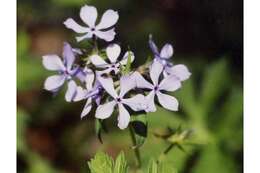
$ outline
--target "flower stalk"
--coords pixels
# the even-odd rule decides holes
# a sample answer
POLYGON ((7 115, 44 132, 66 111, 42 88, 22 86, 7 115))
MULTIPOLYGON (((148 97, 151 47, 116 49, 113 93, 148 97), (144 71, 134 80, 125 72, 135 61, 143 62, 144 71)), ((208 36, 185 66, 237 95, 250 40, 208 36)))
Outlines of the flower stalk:
POLYGON ((137 141, 134 134, 134 130, 131 124, 130 123, 129 128, 130 134, 133 146, 134 146, 133 148, 137 163, 137 168, 141 168, 142 164, 141 160, 141 156, 140 152, 139 147, 134 147, 137 145, 137 141))

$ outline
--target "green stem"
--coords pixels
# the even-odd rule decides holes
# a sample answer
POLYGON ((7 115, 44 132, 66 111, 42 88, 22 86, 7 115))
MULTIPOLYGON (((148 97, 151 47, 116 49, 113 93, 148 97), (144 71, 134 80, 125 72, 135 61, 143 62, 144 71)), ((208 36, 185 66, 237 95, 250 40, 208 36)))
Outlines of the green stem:
POLYGON ((98 53, 98 49, 97 38, 96 36, 93 36, 93 42, 94 46, 93 47, 96 53, 98 53))
POLYGON ((165 157, 169 152, 170 151, 174 148, 172 147, 175 147, 175 144, 172 144, 170 145, 165 149, 163 153, 161 153, 157 161, 159 163, 163 161, 165 157))
POLYGON ((134 133, 133 127, 130 125, 129 128, 130 134, 132 141, 132 142, 134 146, 133 150, 134 149, 135 156, 137 161, 137 167, 140 168, 141 168, 141 164, 142 166, 141 162, 141 158, 140 151, 138 147, 134 147, 137 145, 136 139, 134 133))

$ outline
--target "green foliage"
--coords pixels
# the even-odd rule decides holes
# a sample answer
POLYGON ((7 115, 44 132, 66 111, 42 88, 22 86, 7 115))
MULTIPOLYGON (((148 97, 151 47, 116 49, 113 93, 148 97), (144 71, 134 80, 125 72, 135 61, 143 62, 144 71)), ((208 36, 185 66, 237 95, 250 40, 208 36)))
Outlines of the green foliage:
POLYGON ((122 152, 119 154, 114 162, 112 158, 106 154, 102 152, 97 152, 99 153, 96 153, 95 157, 88 162, 89 170, 90 168, 91 173, 128 173, 128 168, 127 161, 126 161, 124 153, 122 152))
POLYGON ((17 122, 16 121, 17 125, 17 151, 21 153, 25 152, 27 149, 25 138, 25 132, 28 119, 28 117, 27 113, 22 110, 23 109, 18 108, 17 111, 17 120, 16 118, 17 122))
POLYGON ((102 135, 101 137, 103 131, 105 131, 104 126, 102 120, 98 119, 96 119, 95 122, 95 129, 96 135, 101 143, 103 143, 102 139, 102 135))
POLYGON ((113 173, 128 173, 128 167, 127 162, 125 156, 123 152, 120 152, 120 153, 117 157, 115 162, 114 171, 113 173))
POLYGON ((133 148, 137 148, 142 146, 144 143, 147 137, 147 131, 148 126, 147 119, 147 115, 145 114, 140 114, 142 115, 135 116, 131 116, 131 123, 130 123, 133 133, 135 140, 135 146, 134 144, 133 148))
POLYGON ((208 145, 210 146, 205 146, 201 154, 201 156, 194 167, 193 166, 192 173, 195 173, 208 172, 213 173, 236 173, 238 172, 234 164, 234 162, 230 157, 230 156, 222 152, 219 147, 215 145, 208 145))
POLYGON ((128 53, 127 64, 123 67, 119 67, 123 69, 120 70, 122 70, 122 74, 126 75, 127 74, 131 71, 131 64, 132 64, 131 60, 131 56, 133 56, 131 52, 129 50, 128 53))
POLYGON ((20 90, 27 90, 35 88, 42 88, 44 77, 46 77, 47 73, 44 69, 41 62, 41 60, 42 59, 33 57, 27 52, 29 51, 30 41, 28 36, 25 31, 21 31, 18 33, 17 42, 17 89, 20 90))
POLYGON ((49 162, 38 155, 39 154, 34 153, 30 153, 29 156, 30 156, 29 159, 29 173, 56 173, 61 172, 57 170, 52 167, 49 162))
POLYGON ((66 7, 71 7, 75 6, 73 7, 78 7, 82 5, 83 4, 90 3, 91 0, 72 0, 74 1, 70 0, 52 0, 54 4, 55 4, 66 7))
POLYGON ((227 63, 225 59, 221 59, 221 60, 213 64, 205 71, 204 75, 204 79, 202 85, 202 91, 200 99, 201 103, 201 105, 206 112, 207 113, 211 110, 214 105, 214 103, 219 96, 226 90, 230 83, 229 74, 227 63))
POLYGON ((156 161, 152 159, 152 161, 151 159, 148 165, 148 168, 147 173, 177 173, 177 171, 172 164, 165 162, 156 162, 156 161))

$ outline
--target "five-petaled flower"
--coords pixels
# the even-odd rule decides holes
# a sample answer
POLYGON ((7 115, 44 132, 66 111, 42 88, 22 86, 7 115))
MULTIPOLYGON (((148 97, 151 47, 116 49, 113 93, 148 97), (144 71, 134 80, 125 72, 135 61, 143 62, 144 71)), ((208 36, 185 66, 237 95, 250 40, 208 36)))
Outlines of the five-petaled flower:
POLYGON ((70 45, 68 43, 64 43, 63 54, 63 62, 61 59, 58 55, 47 55, 43 56, 43 64, 46 69, 53 71, 57 71, 59 73, 56 75, 51 76, 46 79, 44 84, 44 88, 49 91, 56 92, 61 88, 65 81, 68 81, 68 88, 66 93, 65 96, 66 101, 72 101, 73 97, 75 97, 76 90, 77 86, 73 78, 76 77, 82 80, 82 76, 84 76, 83 72, 80 68, 79 66, 73 66, 73 64, 75 60, 75 54, 72 49, 70 45))
POLYGON ((105 12, 102 17, 100 23, 96 25, 97 15, 97 10, 94 6, 90 6, 86 5, 81 8, 80 13, 80 17, 82 20, 87 26, 82 26, 77 23, 71 18, 67 19, 64 23, 66 27, 80 34, 84 34, 81 36, 76 38, 78 42, 83 41, 81 40, 92 38, 94 35, 99 38, 109 42, 110 41, 114 40, 115 34, 116 34, 113 27, 111 30, 111 27, 115 25, 118 20, 119 16, 117 12, 113 10, 110 9, 106 11, 105 12))
POLYGON ((120 79, 120 93, 118 94, 115 89, 113 84, 113 80, 110 78, 104 78, 100 76, 99 75, 98 79, 103 87, 110 96, 112 96, 113 100, 101 105, 99 105, 96 111, 95 117, 99 119, 105 119, 109 117, 110 117, 114 110, 115 106, 118 106, 119 113, 118 118, 118 127, 121 129, 125 129, 128 125, 130 121, 130 115, 125 106, 126 105, 132 109, 134 111, 140 111, 146 109, 146 104, 144 96, 140 94, 138 94, 130 98, 124 98, 125 95, 132 89, 136 87, 136 85, 135 81, 132 76, 126 75, 128 76, 122 76, 120 79))
POLYGON ((151 83, 144 79, 140 73, 136 72, 133 75, 136 81, 137 88, 144 88, 150 90, 149 94, 146 96, 147 106, 146 112, 154 112, 156 111, 156 107, 154 102, 155 96, 156 95, 160 104, 165 108, 169 110, 176 111, 178 110, 178 103, 177 99, 172 96, 167 95, 162 92, 167 91, 174 91, 180 88, 181 86, 181 82, 173 75, 166 76, 161 82, 159 82, 159 78, 163 70, 163 65, 157 61, 156 61, 150 65, 150 77, 152 81, 152 83, 151 83))
POLYGON ((123 57, 119 62, 118 59, 121 52, 121 49, 119 45, 117 44, 110 44, 106 49, 106 54, 110 62, 111 63, 107 63, 103 58, 96 54, 91 56, 90 59, 93 64, 98 68, 106 69, 101 72, 104 73, 109 73, 113 70, 116 75, 120 70, 120 65, 126 65, 129 57, 130 57, 131 62, 133 62, 135 57, 134 56, 133 52, 129 51, 126 52, 123 57))
POLYGON ((159 52, 158 48, 152 39, 152 35, 150 35, 149 40, 149 45, 154 55, 154 60, 153 62, 157 61, 161 63, 163 66, 163 73, 165 76, 170 75, 175 75, 175 77, 181 81, 187 80, 190 76, 191 74, 186 66, 182 64, 174 65, 174 64, 170 62, 170 59, 174 53, 172 45, 168 43, 166 43, 163 47, 160 52, 159 52))

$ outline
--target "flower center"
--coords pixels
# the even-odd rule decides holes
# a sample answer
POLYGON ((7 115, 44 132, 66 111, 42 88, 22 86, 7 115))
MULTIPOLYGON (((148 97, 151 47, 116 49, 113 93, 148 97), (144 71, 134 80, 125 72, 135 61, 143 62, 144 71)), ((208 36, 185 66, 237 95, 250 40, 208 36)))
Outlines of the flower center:
POLYGON ((155 91, 158 91, 159 87, 156 85, 154 88, 155 91))
POLYGON ((113 65, 110 67, 115 68, 115 64, 111 64, 113 65))
POLYGON ((94 30, 95 32, 95 28, 94 28, 89 29, 93 32, 94 30))
POLYGON ((64 72, 65 75, 70 75, 68 71, 66 69, 64 72))
POLYGON ((121 102, 122 101, 121 98, 118 97, 116 100, 117 102, 121 102))

